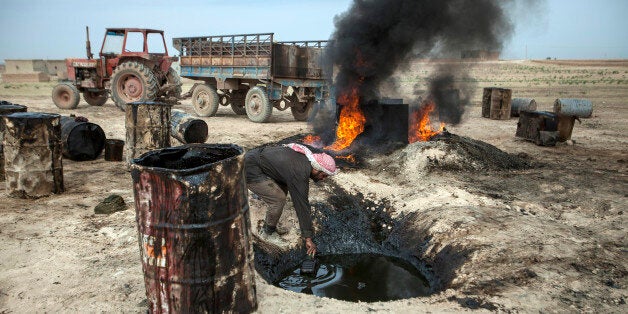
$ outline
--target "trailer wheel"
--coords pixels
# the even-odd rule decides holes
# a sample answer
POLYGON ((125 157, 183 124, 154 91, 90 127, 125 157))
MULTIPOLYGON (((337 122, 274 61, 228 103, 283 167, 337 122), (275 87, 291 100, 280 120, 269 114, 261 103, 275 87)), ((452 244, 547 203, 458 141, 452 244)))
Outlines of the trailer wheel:
POLYGON ((53 88, 52 95, 52 99, 54 103, 58 108, 63 109, 73 109, 77 108, 80 100, 80 95, 78 89, 73 85, 69 83, 60 83, 53 88))
POLYGON ((255 86, 248 91, 245 101, 246 114, 251 121, 259 123, 263 123, 268 121, 272 113, 273 106, 270 102, 265 90, 263 87, 255 86))
POLYGON ((196 87, 192 95, 192 102, 195 111, 197 115, 203 117, 207 117, 215 115, 218 109, 219 103, 219 97, 215 88, 205 84, 201 84, 196 87))
POLYGON ((309 101, 306 103, 300 103, 298 102, 292 104, 296 104, 290 107, 293 117, 298 121, 307 121, 310 117, 310 115, 314 106, 314 102, 313 101, 309 101))
POLYGON ((246 97, 246 90, 233 90, 230 97, 231 107, 234 112, 238 115, 246 115, 245 99, 246 97))
POLYGON ((106 103, 108 96, 108 95, 107 91, 91 92, 93 91, 84 91, 83 93, 83 97, 84 99, 89 105, 94 106, 101 106, 106 103))
POLYGON ((139 62, 133 61, 129 61, 118 65, 112 73, 111 86, 112 97, 117 107, 124 111, 127 103, 139 101, 150 101, 155 99, 159 90, 158 82, 152 70, 139 62))

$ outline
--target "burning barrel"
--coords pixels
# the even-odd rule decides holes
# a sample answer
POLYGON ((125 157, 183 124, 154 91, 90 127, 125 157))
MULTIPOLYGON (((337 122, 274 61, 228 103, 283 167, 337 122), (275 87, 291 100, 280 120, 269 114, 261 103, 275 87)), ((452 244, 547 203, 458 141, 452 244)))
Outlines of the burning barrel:
POLYGON ((203 143, 207 140, 208 134, 208 127, 206 121, 191 116, 180 110, 171 110, 171 135, 182 143, 186 144, 191 143, 203 143))
POLYGON ((510 119, 511 111, 511 99, 512 91, 509 89, 493 87, 484 88, 483 92, 482 109, 482 117, 498 120, 505 120, 510 119))
POLYGON ((244 176, 244 158, 243 149, 235 145, 221 144, 190 144, 182 146, 151 151, 134 160, 130 167, 133 180, 139 243, 147 298, 151 312, 210 313, 228 312, 245 313, 252 312, 257 308, 254 279, 254 274, 247 193, 244 176))
POLYGON ((86 119, 79 117, 61 117, 61 134, 63 145, 63 156, 71 160, 78 161, 94 160, 100 155, 104 147, 106 137, 104 132, 101 127, 96 124, 86 121, 86 119))
POLYGON ((0 176, 0 180, 4 180, 5 176, 4 175, 4 164, 3 141, 3 132, 4 134, 3 120, 1 117, 2 116, 17 112, 26 112, 28 107, 21 105, 17 104, 13 104, 9 102, 5 101, 0 101, 0 176))
POLYGON ((127 104, 125 114, 126 140, 125 150, 127 163, 131 163, 133 159, 148 151, 161 148, 170 147, 170 125, 171 109, 172 105, 159 102, 136 102, 127 104))
POLYGON ((511 102, 511 117, 519 117, 521 111, 535 111, 537 108, 537 104, 534 98, 513 98, 511 102))
POLYGON ((4 136, 5 169, 6 185, 9 195, 24 198, 35 198, 63 192, 62 144, 61 139, 60 116, 56 114, 17 112, 2 117, 5 129, 4 136))

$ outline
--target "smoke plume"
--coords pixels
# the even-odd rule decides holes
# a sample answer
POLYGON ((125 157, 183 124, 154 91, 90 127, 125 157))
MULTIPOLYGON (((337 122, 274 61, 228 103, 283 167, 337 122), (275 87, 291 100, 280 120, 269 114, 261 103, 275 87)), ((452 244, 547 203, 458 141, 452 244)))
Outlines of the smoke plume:
MULTIPOLYGON (((335 30, 326 51, 328 59, 334 66, 336 73, 334 83, 336 98, 351 89, 358 88, 362 106, 380 97, 379 89, 383 86, 394 86, 390 78, 413 58, 460 58, 462 50, 500 51, 504 40, 511 35, 513 28, 504 8, 515 0, 354 0, 348 11, 335 18, 335 30)), ((428 83, 430 96, 435 102, 442 119, 454 124, 458 123, 464 111, 464 105, 472 95, 463 90, 458 103, 452 101, 451 90, 456 78, 464 74, 464 69, 452 64, 439 67, 428 83)), ((406 99, 406 103, 416 101, 406 99)))

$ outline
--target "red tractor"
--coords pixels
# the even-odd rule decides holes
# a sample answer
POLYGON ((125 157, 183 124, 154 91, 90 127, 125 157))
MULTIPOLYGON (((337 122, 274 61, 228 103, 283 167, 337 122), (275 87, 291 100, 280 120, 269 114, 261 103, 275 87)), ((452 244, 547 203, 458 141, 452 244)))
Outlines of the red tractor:
POLYGON ((171 66, 177 57, 169 57, 163 33, 161 30, 131 28, 107 28, 100 52, 100 59, 93 59, 89 38, 89 30, 87 27, 87 40, 86 45, 87 59, 66 59, 68 80, 60 83, 53 88, 52 99, 56 106, 62 109, 73 109, 77 107, 80 99, 79 93, 82 93, 85 101, 92 106, 102 106, 110 95, 116 106, 124 111, 126 103, 140 101, 150 101, 162 98, 166 101, 176 100, 181 95, 181 84, 179 75, 171 66))

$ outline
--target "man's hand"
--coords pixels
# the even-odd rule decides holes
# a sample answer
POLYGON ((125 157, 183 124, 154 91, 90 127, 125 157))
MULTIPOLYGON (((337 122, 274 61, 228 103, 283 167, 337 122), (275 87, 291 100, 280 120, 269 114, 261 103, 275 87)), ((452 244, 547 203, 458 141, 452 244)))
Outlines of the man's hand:
POLYGON ((305 243, 308 255, 313 257, 316 253, 317 251, 317 247, 314 243, 311 238, 305 238, 305 243))

